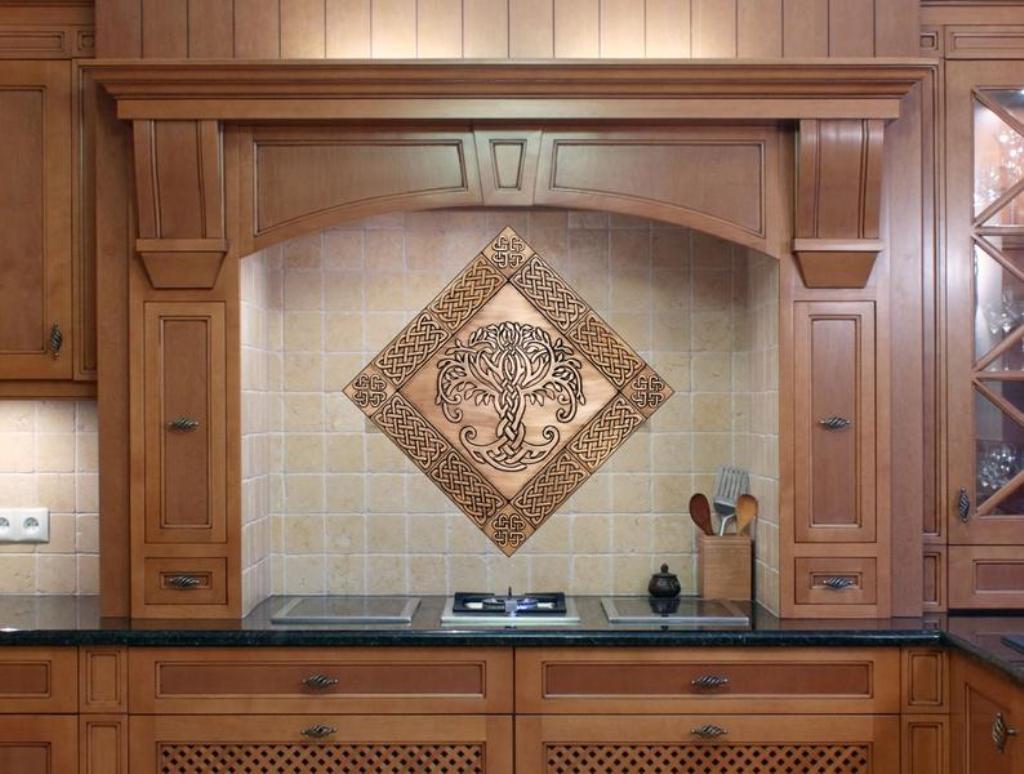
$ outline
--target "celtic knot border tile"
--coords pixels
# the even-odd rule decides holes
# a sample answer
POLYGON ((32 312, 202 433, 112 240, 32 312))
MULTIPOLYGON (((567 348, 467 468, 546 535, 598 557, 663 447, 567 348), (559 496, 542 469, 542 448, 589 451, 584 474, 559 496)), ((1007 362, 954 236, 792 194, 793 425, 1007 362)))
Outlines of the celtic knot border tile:
POLYGON ((511 556, 673 393, 672 388, 510 227, 504 229, 343 389, 347 397, 484 532, 504 554, 511 556), (511 285, 607 379, 617 392, 605 406, 508 499, 403 395, 404 384, 429 361, 506 285, 511 285))

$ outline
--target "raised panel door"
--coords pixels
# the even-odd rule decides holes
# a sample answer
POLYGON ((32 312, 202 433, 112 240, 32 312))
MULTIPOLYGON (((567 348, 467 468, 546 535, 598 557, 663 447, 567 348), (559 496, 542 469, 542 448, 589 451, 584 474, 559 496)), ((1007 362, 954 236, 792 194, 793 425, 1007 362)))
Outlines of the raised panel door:
POLYGON ((77 717, 73 715, 13 715, 4 717, 0 725, 0 772, 15 774, 62 774, 77 771, 77 750, 78 730, 77 717))
POLYGON ((797 543, 873 543, 876 538, 876 457, 875 312, 873 302, 797 302, 794 313, 795 409, 795 539, 797 543))
POLYGON ((954 658, 951 715, 953 759, 952 770, 958 774, 1021 774, 1024 770, 1024 762, 1019 735, 1024 698, 1020 690, 1006 678, 961 656, 954 658))
POLYGON ((71 356, 74 328, 71 313, 72 281, 71 246, 71 67, 68 61, 6 62, 0 72, 0 226, 4 235, 0 247, 0 371, 0 379, 67 379, 72 377, 73 360, 71 356))
POLYGON ((145 305, 145 420, 146 494, 145 543, 223 543, 226 535, 226 506, 225 311, 223 303, 150 302, 145 305))

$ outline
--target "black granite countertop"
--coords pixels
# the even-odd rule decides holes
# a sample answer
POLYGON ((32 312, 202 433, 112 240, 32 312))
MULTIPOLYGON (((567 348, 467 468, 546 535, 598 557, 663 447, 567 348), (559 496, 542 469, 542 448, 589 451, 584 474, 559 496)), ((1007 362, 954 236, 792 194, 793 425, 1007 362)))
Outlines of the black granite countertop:
POLYGON ((712 647, 746 646, 769 647, 821 647, 950 646, 985 661, 1024 686, 1024 655, 1001 642, 1004 634, 1024 634, 1024 616, 934 616, 869 620, 781 620, 761 608, 754 609, 750 628, 706 629, 608 624, 597 597, 576 597, 581 623, 573 627, 501 629, 442 627, 440 620, 444 597, 424 596, 411 625, 283 625, 272 623, 270 618, 288 598, 271 598, 241 621, 169 620, 165 621, 100 618, 97 597, 0 595, 0 646, 29 645, 64 646, 90 645, 231 647, 235 646, 500 646, 528 647, 547 646, 712 647))

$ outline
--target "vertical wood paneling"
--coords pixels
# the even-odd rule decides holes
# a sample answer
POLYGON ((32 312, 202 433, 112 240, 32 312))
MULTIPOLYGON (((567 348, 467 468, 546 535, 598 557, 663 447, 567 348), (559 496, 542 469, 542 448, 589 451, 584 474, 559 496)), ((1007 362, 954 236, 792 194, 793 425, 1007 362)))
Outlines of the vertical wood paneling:
POLYGON ((691 35, 691 0, 646 0, 645 24, 646 28, 646 56, 650 58, 669 58, 673 57, 688 58, 691 53, 690 39, 691 35))
POLYGON ((281 58, 324 58, 326 54, 325 38, 326 30, 326 11, 325 0, 280 0, 281 58))
POLYGON ((783 0, 783 56, 787 58, 823 57, 828 55, 828 37, 829 27, 828 0, 783 0))
POLYGON ((919 4, 918 0, 875 0, 875 13, 879 20, 875 27, 875 55, 880 57, 887 56, 918 56, 920 52, 920 33, 919 4))
POLYGON ((142 43, 143 56, 150 58, 188 58, 188 15, 187 0, 143 0, 142 5, 142 43))
POLYGON ((737 0, 692 0, 692 49, 694 58, 735 58, 737 33, 737 0))
POLYGON ((326 54, 328 58, 369 58, 371 54, 371 0, 326 0, 326 54))
MULTIPOLYGON (((874 55, 874 0, 829 0, 829 56, 836 57, 852 56, 857 57, 869 57, 874 55)), ((884 17, 887 24, 889 19, 884 17)))
POLYGON ((96 45, 96 56, 103 58, 134 58, 142 56, 141 18, 141 0, 96 0, 95 15, 97 40, 96 45))
POLYGON ((417 0, 417 56, 421 58, 460 58, 462 54, 462 0, 417 0))
POLYGON ((554 11, 554 57, 559 58, 597 58, 600 54, 600 45, 599 0, 555 0, 554 11))
POLYGON ((278 0, 235 0, 235 57, 241 59, 278 58, 280 54, 280 31, 279 27, 280 13, 278 0))
POLYGON ((414 58, 416 54, 416 19, 417 13, 416 0, 373 0, 371 25, 372 41, 372 57, 377 58, 414 58))
POLYGON ((600 0, 600 57, 605 58, 643 58, 645 54, 645 4, 636 0, 600 0))
POLYGON ((737 0, 737 56, 751 58, 778 58, 782 56, 783 45, 782 22, 782 0, 737 0))
POLYGON ((189 57, 195 59, 231 59, 234 55, 234 23, 232 3, 221 0, 188 0, 188 43, 189 57))
POLYGON ((508 0, 472 0, 463 4, 463 56, 467 58, 503 58, 509 56, 509 13, 508 0))
POLYGON ((554 54, 554 17, 553 0, 509 0, 509 56, 514 59, 521 58, 551 58, 554 54))

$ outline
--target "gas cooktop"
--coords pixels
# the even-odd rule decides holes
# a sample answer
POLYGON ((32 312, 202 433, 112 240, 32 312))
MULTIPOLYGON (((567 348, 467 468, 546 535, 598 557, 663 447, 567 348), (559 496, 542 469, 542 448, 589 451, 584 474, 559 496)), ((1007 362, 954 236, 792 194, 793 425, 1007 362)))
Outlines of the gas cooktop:
POLYGON ((510 591, 505 595, 475 592, 457 592, 446 603, 441 616, 441 622, 445 625, 478 626, 541 626, 574 625, 580 622, 574 601, 560 592, 534 593, 514 595, 510 591))

